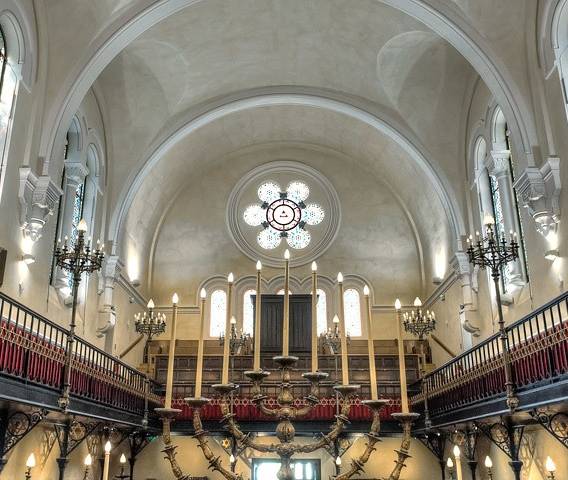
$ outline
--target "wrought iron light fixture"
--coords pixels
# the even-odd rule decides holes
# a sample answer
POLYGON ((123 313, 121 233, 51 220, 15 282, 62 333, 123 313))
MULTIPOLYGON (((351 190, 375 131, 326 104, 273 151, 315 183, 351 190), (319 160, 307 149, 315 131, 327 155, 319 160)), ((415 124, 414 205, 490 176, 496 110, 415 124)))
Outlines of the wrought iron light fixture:
POLYGON ((155 312, 155 305, 152 299, 150 299, 147 305, 147 311, 142 314, 138 313, 135 316, 135 328, 137 332, 147 337, 144 350, 144 362, 148 363, 148 351, 149 343, 152 339, 155 336, 165 332, 166 326, 166 317, 164 313, 155 312))
POLYGON ((425 313, 422 308, 422 301, 417 297, 414 302, 415 309, 412 310, 403 314, 403 324, 406 332, 410 333, 418 337, 421 341, 431 332, 436 329, 435 313, 428 310, 425 313))
MULTIPOLYGON (((247 333, 243 333, 242 328, 240 332, 237 331, 236 320, 234 316, 230 318, 231 328, 229 342, 230 355, 233 356, 238 354, 241 348, 247 345, 250 341, 251 336, 247 333)), ((225 335, 223 331, 219 337, 219 342, 222 347, 225 341, 225 335)))
POLYGON ((71 372, 71 363, 75 338, 76 318, 78 298, 78 290, 81 279, 83 273, 92 273, 101 269, 104 256, 104 247, 98 240, 96 248, 91 248, 91 241, 84 239, 88 228, 86 222, 83 218, 79 223, 77 229, 77 236, 76 240, 72 246, 68 246, 68 240, 66 236, 62 247, 58 246, 55 252, 55 257, 56 265, 71 274, 72 278, 72 310, 71 321, 69 331, 67 338, 67 346, 64 371, 62 394, 58 401, 59 406, 65 413, 69 405, 70 384, 71 372))
POLYGON ((500 281, 503 267, 519 258, 519 246, 516 233, 510 231, 509 242, 507 242, 504 234, 496 235, 495 220, 491 215, 485 215, 484 221, 485 235, 481 235, 476 231, 476 241, 471 234, 467 241, 468 247, 467 251, 470 263, 484 269, 489 267, 494 283, 499 322, 500 339, 502 346, 502 354, 505 372, 505 382, 507 394, 507 405, 512 413, 518 407, 519 401, 515 394, 513 385, 508 337, 506 332, 501 299, 500 281))

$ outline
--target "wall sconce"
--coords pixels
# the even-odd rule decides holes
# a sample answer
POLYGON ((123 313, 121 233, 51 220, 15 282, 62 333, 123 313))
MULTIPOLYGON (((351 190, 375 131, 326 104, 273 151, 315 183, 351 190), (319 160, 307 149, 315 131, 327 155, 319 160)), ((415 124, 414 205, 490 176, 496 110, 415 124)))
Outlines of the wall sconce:
POLYGON ((551 250, 549 250, 545 252, 544 257, 548 260, 552 262, 553 262, 557 259, 559 255, 559 251, 555 249, 551 250))
POLYGON ((22 255, 22 260, 26 265, 30 265, 34 263, 35 263, 36 259, 34 255, 32 254, 26 254, 22 255))
POLYGON ((31 469, 35 467, 36 465, 36 461, 34 453, 31 453, 28 458, 26 462, 26 468, 25 478, 26 480, 30 480, 31 478, 31 469))

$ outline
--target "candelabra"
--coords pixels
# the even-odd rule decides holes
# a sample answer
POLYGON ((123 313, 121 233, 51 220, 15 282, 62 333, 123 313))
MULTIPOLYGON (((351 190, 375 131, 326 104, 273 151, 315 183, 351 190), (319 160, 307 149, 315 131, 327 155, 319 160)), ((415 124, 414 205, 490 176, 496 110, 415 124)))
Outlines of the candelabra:
POLYGON ((422 308, 422 301, 417 297, 414 302, 415 309, 412 310, 403 314, 403 324, 405 331, 413 335, 417 336, 420 341, 423 341, 425 336, 426 336, 436 328, 435 313, 428 310, 425 313, 422 308))
POLYGON ((126 455, 122 454, 119 460, 120 465, 121 469, 120 474, 113 477, 117 480, 125 480, 130 478, 130 475, 125 473, 126 455))
MULTIPOLYGON (((325 347, 329 348, 332 354, 335 355, 339 354, 341 351, 341 334, 339 328, 339 318, 336 314, 333 319, 334 329, 328 329, 325 333, 321 333, 320 337, 322 342, 325 347)), ((350 337, 351 336, 347 335, 347 343, 350 344, 350 337)))
POLYGON ((89 475, 92 464, 92 456, 89 452, 85 458, 84 460, 84 464, 85 468, 84 473, 83 480, 88 480, 89 475))
POLYGON ((545 467, 548 473, 548 479, 551 480, 555 480, 556 465, 549 455, 546 460, 545 467))
MULTIPOLYGON (((235 317, 231 317, 230 321, 231 327, 229 342, 229 349, 231 357, 238 354, 241 348, 248 344, 250 341, 250 335, 245 333, 241 330, 239 333, 237 330, 235 317)), ((225 336, 223 331, 219 338, 219 342, 222 347, 225 341, 225 336)))
MULTIPOLYGON (((334 387, 342 399, 341 409, 330 431, 310 444, 299 444, 295 442, 295 430, 292 421, 306 417, 320 402, 320 382, 328 377, 326 373, 312 372, 303 374, 303 378, 309 381, 311 386, 309 395, 305 396, 306 406, 299 408, 294 406, 295 400, 292 389, 290 372, 299 359, 292 356, 278 356, 273 358, 281 373, 280 392, 277 399, 278 407, 272 409, 266 404, 267 397, 262 394, 262 382, 270 373, 262 370, 244 372, 252 383, 252 401, 263 414, 279 421, 275 434, 280 443, 266 444, 257 443, 240 429, 230 408, 230 395, 238 387, 233 384, 220 384, 212 386, 221 396, 222 422, 240 449, 249 448, 261 453, 277 454, 280 458, 281 465, 277 476, 279 480, 293 480, 294 476, 291 466, 293 456, 300 453, 308 454, 326 447, 332 447, 347 426, 352 400, 359 389, 359 385, 338 385, 334 387)), ((211 401, 206 398, 186 398, 185 401, 193 410, 194 435, 211 469, 218 472, 227 480, 243 480, 242 476, 223 466, 221 459, 214 454, 209 445, 208 438, 209 434, 204 430, 200 410, 211 401)), ((335 476, 336 480, 348 480, 364 471, 364 468, 380 439, 380 412, 389 400, 379 399, 362 402, 373 412, 373 420, 367 437, 368 441, 364 452, 357 458, 353 459, 350 466, 345 473, 335 476)), ((163 409, 160 413, 164 426, 163 438, 165 445, 164 453, 170 463, 175 477, 180 480, 188 480, 190 476, 184 474, 176 459, 176 447, 171 443, 170 425, 175 417, 176 412, 163 409)), ((398 452, 398 461, 388 480, 398 480, 408 454, 411 421, 403 420, 403 438, 401 448, 398 452)), ((412 420, 416 419, 417 414, 410 414, 412 420)))
POLYGON ((499 239, 495 231, 495 223, 493 217, 487 215, 484 220, 485 228, 485 235, 476 232, 476 240, 470 235, 467 241, 468 245, 467 251, 470 263, 484 269, 489 267, 494 284, 499 321, 498 322, 504 367, 507 401, 507 405, 512 413, 518 407, 519 401, 515 394, 511 368, 510 354, 501 301, 500 282, 503 267, 509 263, 519 258, 519 245, 516 239, 516 235, 511 231, 509 244, 504 235, 499 239))
POLYGON ((450 480, 455 480, 454 473, 455 470, 453 461, 450 456, 449 458, 448 456, 447 465, 448 471, 450 478, 450 480))
POLYGON ((144 350, 144 363, 148 364, 148 356, 149 344, 153 337, 165 332, 166 326, 166 317, 164 313, 159 313, 155 312, 155 306, 153 301, 151 298, 147 305, 148 311, 142 314, 138 313, 135 316, 135 326, 136 332, 146 336, 146 340, 144 350))
POLYGON ((77 228, 77 237, 72 247, 68 247, 68 240, 65 236, 65 241, 62 247, 58 246, 55 252, 55 257, 56 265, 69 273, 72 279, 72 306, 71 321, 67 340, 65 361, 63 377, 63 383, 61 396, 58 401, 59 406, 65 413, 69 405, 70 383, 71 376, 73 348, 75 341, 76 318, 78 298, 78 290, 81 279, 83 273, 92 273, 101 269, 104 256, 104 248, 97 240, 97 247, 92 250, 90 240, 85 241, 85 235, 87 231, 87 224, 85 220, 81 220, 77 228))

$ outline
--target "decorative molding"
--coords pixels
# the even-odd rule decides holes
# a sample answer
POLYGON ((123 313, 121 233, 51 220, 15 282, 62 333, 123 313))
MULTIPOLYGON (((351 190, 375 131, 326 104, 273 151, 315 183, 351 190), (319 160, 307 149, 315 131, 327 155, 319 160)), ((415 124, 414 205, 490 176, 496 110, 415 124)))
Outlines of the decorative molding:
POLYGON ((34 242, 41 238, 43 229, 48 220, 48 216, 52 215, 57 207, 58 201, 63 193, 61 189, 46 175, 40 176, 36 176, 30 167, 20 167, 19 174, 20 182, 18 194, 19 200, 20 220, 20 224, 25 236, 32 239, 34 242))
POLYGON ((537 231, 545 237, 551 232, 555 232, 560 221, 560 194, 561 190, 560 167, 560 161, 558 157, 550 157, 547 161, 541 168, 535 167, 527 167, 514 185, 520 197, 521 202, 535 221, 537 231))

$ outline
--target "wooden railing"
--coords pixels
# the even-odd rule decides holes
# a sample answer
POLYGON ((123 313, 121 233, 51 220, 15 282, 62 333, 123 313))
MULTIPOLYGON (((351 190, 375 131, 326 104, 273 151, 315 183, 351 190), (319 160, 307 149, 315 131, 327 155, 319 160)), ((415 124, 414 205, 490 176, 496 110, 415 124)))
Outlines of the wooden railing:
MULTIPOLYGON (((506 328, 508 349, 510 354, 514 388, 520 390, 539 384, 550 384, 568 374, 568 291, 560 296, 506 328)), ((412 402, 419 411, 424 405, 424 400, 427 396, 429 412, 432 417, 466 406, 504 395, 506 390, 504 364, 499 332, 470 349, 424 377, 420 394, 413 397, 412 402)))
MULTIPOLYGON (((61 391, 64 365, 66 355, 68 331, 60 326, 0 292, 0 376, 8 377, 56 391, 61 391)), ((93 345, 76 336, 72 356, 71 387, 71 397, 77 397, 100 404, 143 416, 146 396, 145 374, 131 367, 93 345)), ((151 391, 149 395, 150 406, 160 405, 161 399, 151 391)))

